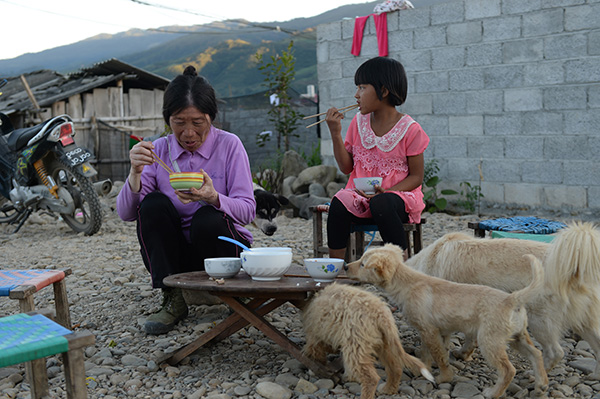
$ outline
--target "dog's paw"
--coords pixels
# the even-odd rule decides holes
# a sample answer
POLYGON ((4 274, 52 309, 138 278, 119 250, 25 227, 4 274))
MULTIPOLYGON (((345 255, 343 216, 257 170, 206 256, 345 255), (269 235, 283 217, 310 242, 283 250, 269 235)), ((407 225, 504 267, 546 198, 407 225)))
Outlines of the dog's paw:
POLYGON ((388 383, 387 383, 380 387, 379 391, 384 394, 387 395, 396 395, 398 392, 398 387, 391 386, 390 387, 388 383))

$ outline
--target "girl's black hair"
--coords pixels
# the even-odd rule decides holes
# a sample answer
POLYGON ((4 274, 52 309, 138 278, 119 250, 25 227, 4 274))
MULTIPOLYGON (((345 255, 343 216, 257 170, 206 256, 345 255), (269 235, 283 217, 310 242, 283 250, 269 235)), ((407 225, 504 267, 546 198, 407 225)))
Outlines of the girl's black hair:
POLYGON ((406 101, 408 88, 408 84, 405 70, 402 64, 398 61, 394 59, 386 57, 376 57, 365 62, 357 69, 354 79, 356 86, 363 84, 369 84, 373 86, 379 99, 383 100, 382 89, 385 88, 389 91, 388 102, 395 107, 401 105, 406 101))
POLYGON ((194 106, 201 112, 206 114, 214 121, 218 112, 217 100, 214 89, 204 77, 198 75, 194 66, 187 66, 181 75, 179 75, 172 80, 167 87, 164 93, 163 104, 163 118, 168 126, 170 117, 175 114, 190 106, 194 106))

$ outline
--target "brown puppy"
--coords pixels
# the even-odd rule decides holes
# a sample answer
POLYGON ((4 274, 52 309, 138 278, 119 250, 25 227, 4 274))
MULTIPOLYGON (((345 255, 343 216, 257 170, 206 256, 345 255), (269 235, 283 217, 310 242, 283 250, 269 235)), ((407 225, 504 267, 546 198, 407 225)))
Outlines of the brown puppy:
POLYGON ((303 319, 306 336, 306 344, 303 351, 309 357, 325 363, 327 353, 335 353, 341 350, 346 379, 361 382, 361 399, 373 399, 380 378, 374 366, 375 354, 384 366, 388 379, 382 391, 391 395, 397 393, 404 367, 409 368, 414 375, 421 374, 433 382, 433 377, 420 360, 406 353, 403 349, 393 315, 385 302, 373 294, 352 286, 334 283, 326 287, 315 296, 303 310, 303 319))
POLYGON ((510 294, 486 286, 456 283, 423 274, 407 267, 402 260, 402 250, 397 246, 387 243, 384 247, 368 250, 361 259, 348 265, 347 274, 352 278, 381 287, 395 301, 403 306, 403 316, 419 331, 422 341, 422 359, 426 365, 430 365, 432 358, 441 370, 437 382, 449 382, 453 376, 446 345, 448 337, 455 332, 462 332, 474 342, 478 342, 483 356, 498 372, 498 378, 495 385, 484 390, 483 395, 489 398, 501 397, 517 372, 507 356, 506 347, 508 342, 531 361, 535 375, 535 395, 542 395, 548 388, 548 378, 543 366, 542 354, 533 344, 527 332, 527 315, 523 305, 540 294, 543 283, 543 271, 539 260, 528 254, 534 278, 527 288, 510 294))
MULTIPOLYGON (((532 254, 543 260, 545 279, 542 296, 526 304, 530 334, 541 344, 545 366, 548 371, 562 359, 564 353, 559 340, 570 328, 588 342, 595 353, 596 359, 600 359, 600 231, 591 223, 573 222, 558 233, 551 244, 528 240, 508 239, 479 239, 460 233, 448 233, 405 262, 407 266, 426 274, 461 283, 480 284, 511 292, 521 289, 531 282, 531 266, 523 259, 523 254, 532 254)), ((465 341, 465 345, 457 356, 468 357, 474 348, 474 342, 465 341)), ((593 378, 600 378, 600 362, 597 362, 593 378)))

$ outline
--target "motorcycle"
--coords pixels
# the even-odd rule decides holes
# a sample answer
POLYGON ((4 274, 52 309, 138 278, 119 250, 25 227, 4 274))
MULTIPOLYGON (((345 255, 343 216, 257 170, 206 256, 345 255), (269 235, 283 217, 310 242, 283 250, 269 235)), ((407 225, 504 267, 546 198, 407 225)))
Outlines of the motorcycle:
POLYGON ((0 223, 17 224, 14 234, 20 229, 31 214, 39 210, 59 214, 67 225, 76 232, 81 232, 89 236, 98 232, 102 224, 102 211, 98 194, 90 179, 98 173, 88 162, 93 156, 87 149, 77 146, 73 138, 75 133, 72 119, 67 115, 56 116, 33 127, 15 129, 7 116, 0 112, 0 223))

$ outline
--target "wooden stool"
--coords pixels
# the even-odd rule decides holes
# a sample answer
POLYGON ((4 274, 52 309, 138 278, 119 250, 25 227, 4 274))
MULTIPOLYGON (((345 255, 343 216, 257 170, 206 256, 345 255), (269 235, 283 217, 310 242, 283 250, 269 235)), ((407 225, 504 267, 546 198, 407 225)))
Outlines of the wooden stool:
MULTIPOLYGON (((359 259, 365 251, 365 232, 375 232, 379 231, 376 225, 362 225, 352 224, 345 257, 346 262, 350 262, 359 259)), ((318 206, 314 206, 310 208, 313 215, 313 257, 320 257, 329 253, 329 248, 323 245, 323 222, 322 215, 325 211, 318 206)), ((408 245, 408 253, 409 257, 421 251, 423 247, 422 230, 422 225, 426 223, 426 219, 421 217, 421 223, 417 224, 407 223, 403 224, 404 229, 408 245)), ((382 241, 372 241, 370 245, 383 245, 382 241)))
POLYGON ((95 344, 95 336, 88 331, 76 332, 67 329, 43 315, 35 312, 30 312, 0 318, 0 368, 21 363, 26 363, 26 375, 31 387, 31 399, 38 399, 49 394, 45 357, 61 353, 64 367, 67 397, 69 399, 80 399, 87 398, 87 392, 83 348, 95 344))
POLYGON ((52 284, 54 289, 54 296, 57 321, 65 327, 70 329, 72 327, 64 277, 73 273, 69 267, 65 269, 57 270, 0 270, 0 296, 7 296, 11 299, 15 299, 19 300, 20 313, 26 313, 35 310, 33 294, 43 288, 52 284))
POLYGON ((501 231, 515 233, 533 234, 538 236, 552 234, 561 229, 566 227, 566 224, 556 221, 529 216, 517 216, 513 217, 492 219, 474 222, 468 222, 468 228, 473 229, 474 237, 485 238, 486 231, 490 231, 490 235, 495 231, 501 231))

